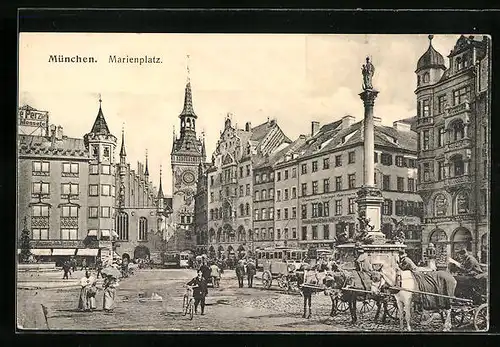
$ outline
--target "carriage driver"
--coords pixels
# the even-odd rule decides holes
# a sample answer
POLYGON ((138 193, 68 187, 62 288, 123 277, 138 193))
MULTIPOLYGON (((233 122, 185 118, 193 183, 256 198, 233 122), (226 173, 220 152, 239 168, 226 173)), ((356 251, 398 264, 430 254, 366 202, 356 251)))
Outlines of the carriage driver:
POLYGON ((358 256, 355 263, 356 269, 358 271, 369 273, 372 272, 372 265, 369 257, 365 252, 363 248, 360 245, 356 247, 356 249, 358 256))
POLYGON ((399 268, 403 271, 416 271, 417 267, 413 261, 409 258, 404 250, 400 250, 399 253, 399 259, 398 264, 399 268))

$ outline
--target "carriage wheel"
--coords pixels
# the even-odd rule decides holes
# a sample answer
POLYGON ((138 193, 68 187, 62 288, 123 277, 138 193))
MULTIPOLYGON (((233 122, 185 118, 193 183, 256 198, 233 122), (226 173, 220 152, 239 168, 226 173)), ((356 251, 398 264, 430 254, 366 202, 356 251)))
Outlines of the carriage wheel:
POLYGON ((363 314, 372 311, 375 306, 375 304, 374 300, 370 299, 367 299, 363 301, 360 309, 360 313, 363 314))
POLYGON ((485 303, 486 304, 481 304, 476 310, 474 316, 474 326, 477 331, 488 331, 489 329, 489 309, 487 304, 485 303))
POLYGON ((272 280, 272 276, 270 272, 269 271, 265 271, 262 276, 262 283, 265 289, 269 289, 271 286, 272 280))
POLYGON ((337 300, 337 302, 336 307, 337 311, 342 312, 346 312, 349 308, 349 303, 341 300, 337 300))
POLYGON ((398 307, 396 302, 394 298, 391 298, 387 303, 387 314, 390 318, 394 319, 398 319, 398 307))
POLYGON ((472 324, 474 320, 474 311, 470 309, 460 309, 456 310, 452 309, 451 314, 452 327, 460 327, 466 325, 472 324))

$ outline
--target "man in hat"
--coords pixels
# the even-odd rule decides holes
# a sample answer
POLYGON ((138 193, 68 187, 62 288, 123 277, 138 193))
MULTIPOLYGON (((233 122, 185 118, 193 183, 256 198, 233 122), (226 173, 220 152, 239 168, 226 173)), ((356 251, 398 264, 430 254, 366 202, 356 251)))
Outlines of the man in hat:
POLYGON ((245 274, 245 268, 242 260, 240 260, 236 266, 235 272, 238 279, 238 282, 239 288, 243 288, 243 281, 245 274))
POLYGON ((358 271, 369 273, 373 270, 371 262, 369 257, 361 246, 357 246, 356 250, 358 255, 358 256, 355 263, 356 269, 358 271))
POLYGON ((208 293, 207 281, 203 276, 202 270, 197 270, 197 276, 186 284, 193 287, 193 297, 195 301, 194 303, 195 309, 195 313, 197 313, 197 309, 199 304, 201 307, 201 315, 204 315, 205 303, 205 299, 208 293))
POLYGON ((458 252, 460 264, 460 269, 464 276, 475 276, 483 273, 483 271, 478 260, 469 253, 466 249, 463 249, 458 252))
POLYGON ((409 258, 404 250, 400 250, 399 255, 399 260, 398 264, 400 269, 403 271, 416 271, 417 267, 413 261, 409 258))

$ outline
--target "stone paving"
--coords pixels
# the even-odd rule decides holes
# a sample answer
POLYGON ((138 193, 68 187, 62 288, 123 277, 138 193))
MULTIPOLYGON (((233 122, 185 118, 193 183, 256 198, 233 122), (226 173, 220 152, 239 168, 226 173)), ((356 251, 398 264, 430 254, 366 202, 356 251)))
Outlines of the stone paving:
MULTIPOLYGON (((321 293, 315 294, 312 299, 312 316, 309 320, 302 318, 303 298, 298 294, 287 294, 274 286, 267 290, 261 287, 259 278, 254 281, 254 288, 239 288, 233 271, 225 271, 219 288, 209 288, 205 316, 197 315, 191 320, 181 314, 182 298, 184 291, 184 284, 195 275, 195 270, 172 270, 138 270, 132 277, 121 280, 117 292, 117 308, 111 313, 102 312, 102 290, 97 295, 97 310, 93 312, 81 312, 76 309, 79 292, 78 280, 84 275, 81 271, 74 274, 72 279, 62 281, 62 271, 59 273, 19 274, 17 303, 18 307, 18 326, 28 329, 73 330, 134 330, 259 331, 324 331, 328 332, 343 331, 399 331, 399 323, 390 319, 386 324, 378 324, 373 322, 374 310, 363 315, 358 312, 358 323, 354 325, 350 324, 350 313, 340 313, 334 317, 329 316, 331 305, 330 298, 321 293), (154 292, 164 297, 162 302, 139 302, 139 294, 149 297, 154 292), (42 303, 48 309, 47 322, 41 308, 42 303)), ((412 326, 417 331, 440 331, 443 327, 437 319, 435 324, 422 329, 416 321, 412 326)))

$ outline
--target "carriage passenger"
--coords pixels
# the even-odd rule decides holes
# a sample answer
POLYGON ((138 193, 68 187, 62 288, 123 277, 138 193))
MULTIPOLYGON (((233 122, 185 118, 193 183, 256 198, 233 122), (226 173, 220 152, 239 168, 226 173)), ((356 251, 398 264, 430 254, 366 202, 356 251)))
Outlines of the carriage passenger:
POLYGON ((359 246, 356 250, 358 254, 358 259, 357 257, 355 264, 357 272, 358 271, 364 272, 368 273, 373 271, 372 266, 369 256, 365 253, 363 248, 359 246))
POLYGON ((460 269, 463 274, 463 275, 472 277, 483 273, 483 271, 478 260, 469 253, 466 249, 463 249, 458 252, 460 263, 460 269))

